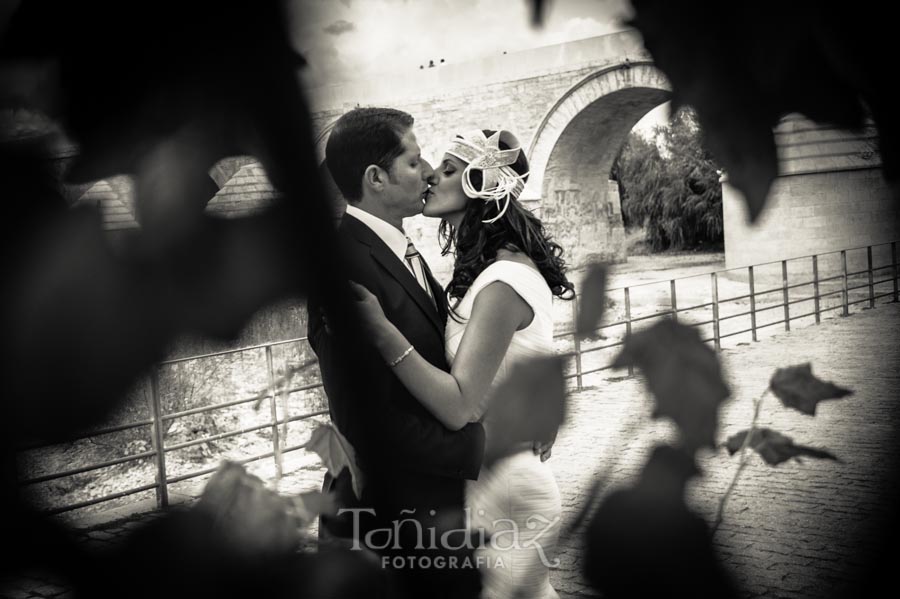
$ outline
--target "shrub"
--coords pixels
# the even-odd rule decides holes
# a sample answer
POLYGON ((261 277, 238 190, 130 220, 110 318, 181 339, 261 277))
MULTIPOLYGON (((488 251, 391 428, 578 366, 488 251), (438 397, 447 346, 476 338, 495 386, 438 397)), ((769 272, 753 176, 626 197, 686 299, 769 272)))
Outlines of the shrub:
POLYGON ((614 166, 613 175, 619 184, 624 224, 629 228, 644 228, 648 243, 654 251, 669 249, 690 249, 723 242, 722 198, 718 167, 700 142, 701 133, 693 111, 683 108, 675 116, 669 125, 655 128, 655 139, 648 139, 636 131, 631 133, 614 166))

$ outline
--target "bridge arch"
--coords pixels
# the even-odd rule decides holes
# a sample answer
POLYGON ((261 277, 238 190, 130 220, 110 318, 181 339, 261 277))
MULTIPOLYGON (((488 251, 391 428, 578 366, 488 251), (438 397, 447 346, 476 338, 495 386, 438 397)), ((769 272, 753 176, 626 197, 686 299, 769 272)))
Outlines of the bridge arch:
POLYGON ((671 85, 650 60, 630 61, 626 59, 590 74, 568 89, 548 111, 533 134, 528 150, 531 173, 522 198, 525 203, 539 208, 542 217, 559 243, 567 249, 569 263, 575 267, 593 259, 624 260, 624 233, 622 229, 617 187, 609 183, 609 175, 615 159, 632 128, 648 112, 671 98, 671 85))
POLYGON ((320 166, 324 163, 325 157, 325 147, 330 134, 338 119, 338 115, 328 122, 316 136, 314 140, 315 152, 316 158, 320 166))

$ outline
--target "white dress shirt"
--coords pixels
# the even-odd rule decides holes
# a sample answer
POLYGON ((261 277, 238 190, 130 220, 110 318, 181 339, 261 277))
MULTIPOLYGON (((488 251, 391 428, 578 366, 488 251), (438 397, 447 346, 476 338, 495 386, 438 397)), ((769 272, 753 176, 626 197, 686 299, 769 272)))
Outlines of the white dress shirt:
POLYGON ((354 205, 348 204, 346 209, 346 213, 359 220, 373 231, 387 246, 407 268, 411 270, 409 265, 405 258, 408 242, 407 238, 404 232, 378 217, 358 208, 354 205))

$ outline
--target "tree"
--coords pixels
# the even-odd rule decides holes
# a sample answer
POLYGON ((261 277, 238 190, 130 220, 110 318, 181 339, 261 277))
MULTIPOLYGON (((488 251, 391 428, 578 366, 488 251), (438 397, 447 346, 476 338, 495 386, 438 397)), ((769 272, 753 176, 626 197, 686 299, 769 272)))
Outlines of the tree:
POLYGON ((722 196, 718 167, 700 140, 701 134, 695 112, 686 108, 677 112, 668 126, 656 127, 653 141, 636 132, 631 133, 617 160, 614 171, 619 183, 625 227, 643 227, 652 250, 685 249, 723 241, 722 196))

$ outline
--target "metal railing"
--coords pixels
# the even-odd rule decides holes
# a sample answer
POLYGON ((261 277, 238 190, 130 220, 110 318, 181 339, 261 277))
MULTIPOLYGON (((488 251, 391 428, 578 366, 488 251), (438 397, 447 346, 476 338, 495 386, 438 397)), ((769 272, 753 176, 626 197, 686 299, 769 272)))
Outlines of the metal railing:
MULTIPOLYGON (((279 419, 276 401, 279 397, 286 398, 289 394, 306 391, 322 387, 322 382, 279 388, 273 363, 273 348, 293 343, 306 342, 306 336, 292 339, 164 361, 154 365, 148 377, 149 389, 148 401, 151 418, 73 435, 64 441, 69 442, 100 437, 107 434, 148 427, 152 450, 22 480, 19 485, 25 486, 48 482, 113 466, 150 459, 154 459, 155 481, 87 500, 48 509, 44 513, 55 514, 84 508, 155 489, 157 507, 169 506, 169 485, 212 474, 218 468, 206 468, 175 476, 168 474, 166 464, 166 454, 206 443, 230 438, 266 429, 271 430, 272 450, 234 460, 239 463, 246 464, 273 457, 278 478, 282 476, 284 454, 304 448, 304 443, 286 447, 287 428, 289 424, 328 414, 328 410, 320 410, 289 416, 287 402, 283 402, 283 414, 279 419), (159 378, 163 368, 176 364, 250 352, 264 349, 268 382, 265 394, 168 413, 163 411, 159 378), (269 420, 265 423, 207 436, 182 443, 166 445, 165 430, 168 423, 188 416, 209 413, 252 403, 259 405, 263 402, 269 402, 269 420)), ((37 444, 20 449, 31 450, 53 446, 37 444)))
MULTIPOLYGON (((636 327, 647 325, 654 319, 671 318, 698 327, 711 327, 711 336, 702 339, 721 350, 723 340, 747 334, 752 341, 758 341, 760 330, 782 324, 785 331, 791 331, 791 321, 813 318, 816 325, 828 313, 839 309, 841 316, 849 316, 851 307, 863 303, 874 309, 877 299, 890 297, 892 302, 898 302, 898 274, 897 241, 832 251, 666 280, 638 284, 607 290, 607 298, 620 295, 624 305, 623 318, 602 324, 595 332, 621 327, 625 334, 613 342, 585 347, 585 341, 579 340, 573 329, 554 334, 555 340, 571 339, 572 351, 562 351, 563 355, 572 358, 572 366, 565 379, 575 381, 575 389, 584 389, 584 377, 614 368, 611 361, 594 367, 585 367, 585 358, 590 354, 621 347, 636 327), (632 297, 636 289, 661 285, 668 285, 668 308, 640 316, 632 315, 632 297), (678 304, 677 283, 705 276, 709 278, 708 301, 690 305, 678 304), (724 298, 719 297, 720 275, 746 275, 748 293, 724 298), (780 285, 761 290, 756 289, 757 277, 760 267, 780 264, 780 285), (788 264, 800 265, 807 261, 812 278, 791 283, 788 264), (826 277, 821 274, 822 257, 839 257, 839 272, 826 277), (848 253, 865 251, 865 269, 848 271, 848 253), (722 306, 734 302, 747 302, 749 310, 722 315, 722 306), (876 267, 873 258, 873 248, 889 249, 889 262, 876 267), (744 317, 747 327, 723 332, 722 323, 744 317), (784 311, 782 318, 761 323, 759 318, 762 313, 780 308, 784 311), (683 314, 708 309, 708 320, 690 321, 683 314), (791 299, 791 292, 805 287, 812 287, 811 295, 791 299), (792 312, 792 306, 812 302, 812 311, 802 313, 792 312), (840 302, 833 306, 824 306, 823 299, 840 294, 840 302), (822 292, 822 286, 838 282, 838 288, 822 292), (774 294, 781 295, 778 302, 760 301, 774 294), (853 277, 866 277, 860 285, 850 285, 853 277), (890 270, 890 276, 876 280, 876 273, 890 270), (853 291, 865 290, 861 297, 850 299, 853 291), (887 291, 875 289, 890 283, 891 289, 887 291)), ((578 308, 577 300, 572 302, 572 320, 574 324, 578 308)), ((633 368, 628 366, 628 376, 634 376, 633 368)))
MULTIPOLYGON (((585 362, 592 354, 621 347, 634 330, 648 325, 657 318, 673 318, 697 327, 711 327, 712 336, 703 339, 719 350, 723 340, 749 334, 754 342, 762 329, 782 324, 788 332, 791 322, 812 317, 817 325, 826 313, 840 309, 840 316, 849 316, 851 306, 863 303, 874 309, 877 299, 891 297, 893 302, 898 302, 898 273, 897 246, 895 242, 847 249, 660 281, 656 281, 607 290, 607 298, 622 296, 622 318, 604 324, 596 330, 600 332, 619 327, 623 332, 618 340, 599 344, 579 340, 572 329, 554 334, 555 341, 571 339, 573 350, 560 352, 572 359, 568 380, 575 379, 575 389, 584 389, 584 378, 612 368, 611 362, 589 367, 585 362), (632 297, 635 291, 655 285, 668 286, 667 308, 649 314, 633 315, 632 297), (709 276, 709 295, 701 303, 684 305, 678 302, 677 283, 709 276), (747 274, 748 293, 726 298, 719 297, 720 274, 747 274), (760 267, 780 264, 781 285, 758 291, 756 285, 760 267), (812 280, 790 283, 788 264, 809 261, 812 280), (847 253, 866 249, 866 269, 848 272, 847 253), (821 277, 822 257, 840 255, 840 273, 821 277), (890 264, 878 266, 873 265, 873 248, 890 247, 890 264), (748 302, 749 310, 722 315, 722 307, 732 302, 748 302), (724 332, 721 324, 745 317, 747 328, 724 332), (783 318, 761 323, 759 315, 779 308, 783 309, 783 318), (791 306, 812 301, 813 310, 802 314, 792 313, 791 306), (791 290, 812 286, 812 295, 791 299, 791 290), (708 320, 697 320, 686 315, 700 310, 709 310, 708 320), (840 302, 834 306, 824 306, 823 299, 840 294, 840 302), (891 277, 875 280, 875 272, 891 270, 891 277), (851 277, 866 276, 863 284, 850 286, 851 277), (851 292, 865 289, 862 299, 851 300, 851 292), (876 293, 877 286, 893 283, 890 291, 876 293), (780 302, 769 302, 762 300, 774 294, 780 295, 780 302), (823 292, 822 287, 834 283, 840 285, 835 289, 823 292)), ((154 366, 149 376, 149 408, 150 418, 76 435, 66 441, 94 438, 111 433, 149 427, 151 450, 19 481, 22 486, 39 484, 116 465, 150 459, 154 460, 155 480, 132 488, 47 510, 53 514, 84 508, 154 489, 158 508, 169 505, 169 485, 211 474, 216 468, 206 468, 174 476, 167 472, 166 453, 266 429, 271 431, 272 450, 234 460, 243 464, 273 458, 277 476, 282 477, 284 454, 302 449, 305 444, 287 445, 287 425, 327 414, 326 409, 289 416, 286 400, 279 419, 277 404, 278 397, 286 398, 292 393, 312 390, 322 387, 321 381, 288 388, 280 388, 273 364, 273 347, 305 342, 306 336, 292 339, 165 361, 154 366), (162 406, 159 376, 164 367, 181 363, 260 350, 265 352, 268 385, 264 394, 165 414, 162 406), (266 422, 167 446, 165 432, 167 423, 192 415, 207 413, 253 403, 267 402, 270 416, 266 422)), ((571 301, 573 324, 576 320, 579 299, 571 301)), ((303 364, 301 368, 315 364, 313 360, 303 364)), ((43 446, 36 445, 22 449, 37 449, 43 446)), ((633 369, 628 367, 628 375, 633 376, 633 369)))

